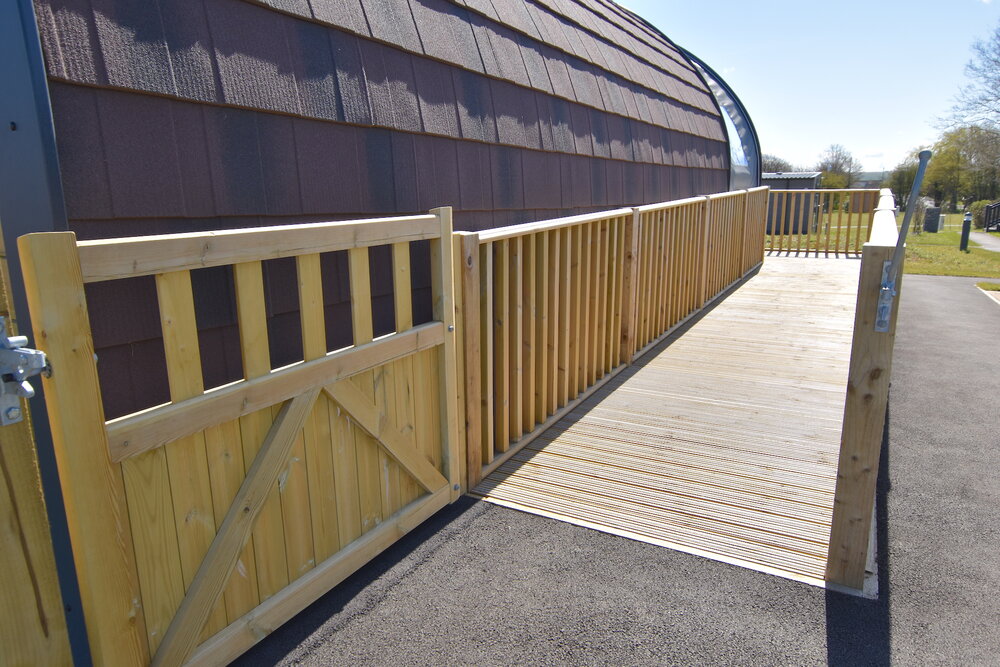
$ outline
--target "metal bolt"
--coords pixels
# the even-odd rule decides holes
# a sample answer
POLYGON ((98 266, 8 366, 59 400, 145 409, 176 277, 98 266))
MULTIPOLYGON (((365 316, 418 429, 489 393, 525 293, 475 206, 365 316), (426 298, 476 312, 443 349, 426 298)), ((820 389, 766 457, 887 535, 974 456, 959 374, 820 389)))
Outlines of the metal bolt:
POLYGON ((448 332, 454 332, 455 328, 454 325, 449 325, 447 328, 448 332))
POLYGON ((5 413, 5 418, 9 420, 14 421, 21 419, 21 412, 20 408, 16 407, 9 407, 5 413))
POLYGON ((453 487, 453 490, 458 491, 460 490, 460 485, 456 483, 453 487))

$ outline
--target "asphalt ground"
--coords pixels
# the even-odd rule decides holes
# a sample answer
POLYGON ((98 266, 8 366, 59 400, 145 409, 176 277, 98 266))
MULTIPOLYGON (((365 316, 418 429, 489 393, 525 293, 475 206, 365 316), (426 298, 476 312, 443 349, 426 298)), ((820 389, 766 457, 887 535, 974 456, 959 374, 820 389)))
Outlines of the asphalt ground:
POLYGON ((571 665, 993 665, 1000 664, 1000 407, 1000 309, 973 287, 975 279, 905 276, 889 410, 879 481, 878 526, 879 599, 865 600, 464 498, 436 515, 239 659, 240 665, 499 665, 522 664, 571 665))

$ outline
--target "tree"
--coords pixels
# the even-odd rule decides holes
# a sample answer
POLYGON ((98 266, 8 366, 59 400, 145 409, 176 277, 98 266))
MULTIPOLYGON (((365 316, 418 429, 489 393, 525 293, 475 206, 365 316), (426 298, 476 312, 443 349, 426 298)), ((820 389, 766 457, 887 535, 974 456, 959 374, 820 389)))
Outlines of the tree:
POLYGON ((967 126, 946 131, 935 144, 933 157, 928 166, 923 189, 923 193, 934 198, 935 202, 941 204, 946 203, 955 211, 960 201, 966 205, 974 201, 996 199, 1000 194, 1000 131, 980 126, 967 126))
POLYGON ((823 173, 821 184, 825 188, 849 188, 862 170, 862 166, 845 147, 839 144, 832 144, 822 155, 815 170, 823 173))
POLYGON ((918 164, 915 154, 908 157, 896 166, 887 178, 884 185, 892 190, 896 200, 901 208, 906 208, 916 175, 918 164))
POLYGON ((933 156, 928 165, 922 188, 922 193, 931 197, 938 206, 948 205, 952 211, 957 209, 961 179, 961 173, 964 168, 961 153, 956 143, 947 136, 952 133, 947 133, 934 145, 933 156))
POLYGON ((1000 129, 1000 24, 988 39, 975 41, 972 46, 973 57, 965 66, 965 75, 970 80, 953 107, 950 122, 950 126, 977 125, 990 129, 1000 129))
POLYGON ((795 170, 791 163, 777 156, 769 154, 764 154, 762 158, 762 163, 763 171, 768 173, 779 172, 791 172, 795 170))

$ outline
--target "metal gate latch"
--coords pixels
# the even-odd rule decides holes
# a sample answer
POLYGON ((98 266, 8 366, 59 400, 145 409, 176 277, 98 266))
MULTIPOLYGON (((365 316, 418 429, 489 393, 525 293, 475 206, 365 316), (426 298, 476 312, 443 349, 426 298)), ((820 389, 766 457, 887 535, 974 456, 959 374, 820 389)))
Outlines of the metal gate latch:
POLYGON ((23 421, 23 412, 21 406, 21 398, 30 398, 34 396, 34 390, 27 379, 40 374, 48 378, 51 374, 51 368, 48 363, 44 352, 26 347, 29 338, 22 336, 8 337, 6 318, 0 316, 0 425, 4 426, 23 421))

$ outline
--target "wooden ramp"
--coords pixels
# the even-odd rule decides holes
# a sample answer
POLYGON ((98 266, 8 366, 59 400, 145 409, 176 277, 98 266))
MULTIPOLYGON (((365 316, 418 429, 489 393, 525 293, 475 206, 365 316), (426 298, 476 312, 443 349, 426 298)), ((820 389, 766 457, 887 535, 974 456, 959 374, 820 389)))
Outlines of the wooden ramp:
POLYGON ((611 533, 822 586, 826 564, 860 262, 852 259, 768 257, 760 271, 690 327, 683 327, 482 481, 473 493, 487 501, 611 533))

